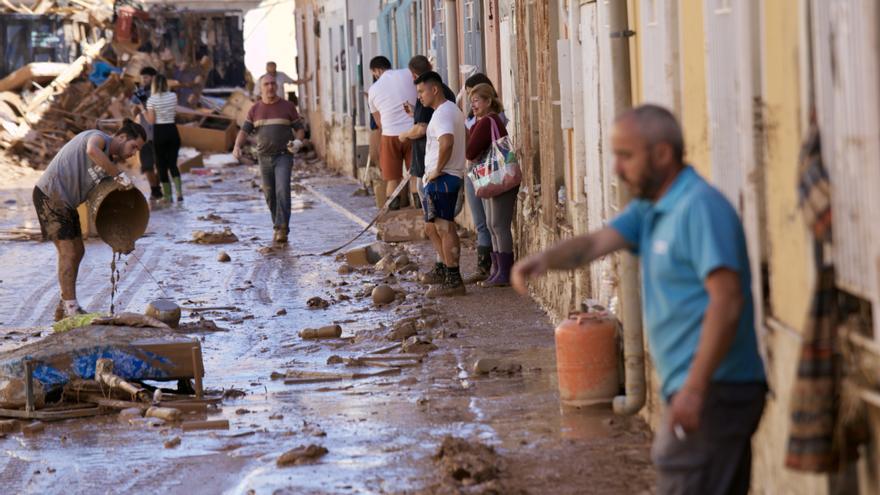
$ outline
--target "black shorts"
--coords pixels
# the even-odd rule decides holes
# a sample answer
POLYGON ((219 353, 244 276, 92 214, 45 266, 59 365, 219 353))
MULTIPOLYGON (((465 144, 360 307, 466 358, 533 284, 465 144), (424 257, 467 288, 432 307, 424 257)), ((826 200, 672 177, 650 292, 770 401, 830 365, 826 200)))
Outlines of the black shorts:
POLYGON ((141 173, 151 172, 155 170, 155 151, 152 141, 147 141, 139 152, 140 166, 141 173))
POLYGON ((82 238, 80 219, 77 210, 52 200, 36 186, 33 192, 33 201, 39 222, 43 239, 52 241, 61 240, 70 240, 82 238))

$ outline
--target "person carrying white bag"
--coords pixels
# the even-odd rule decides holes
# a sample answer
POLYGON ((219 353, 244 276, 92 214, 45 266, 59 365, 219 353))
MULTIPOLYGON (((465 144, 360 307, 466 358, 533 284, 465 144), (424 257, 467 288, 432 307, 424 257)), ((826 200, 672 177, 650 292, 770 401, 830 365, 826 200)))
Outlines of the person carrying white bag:
POLYGON ((468 180, 472 181, 478 197, 482 199, 492 240, 492 266, 489 277, 481 285, 485 287, 502 287, 510 285, 510 272, 514 262, 512 228, 512 224, 521 177, 521 173, 504 123, 499 114, 503 112, 503 107, 494 89, 487 84, 479 84, 469 92, 470 104, 477 121, 470 130, 466 152, 466 158, 479 164, 468 174, 468 180))

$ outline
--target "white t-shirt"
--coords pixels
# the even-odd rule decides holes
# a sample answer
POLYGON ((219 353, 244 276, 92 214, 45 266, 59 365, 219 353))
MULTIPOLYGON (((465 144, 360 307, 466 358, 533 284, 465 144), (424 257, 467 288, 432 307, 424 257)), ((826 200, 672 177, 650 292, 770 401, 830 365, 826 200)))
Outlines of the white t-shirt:
MULTIPOLYGON (((278 97, 282 99, 287 99, 285 88, 285 84, 293 84, 295 81, 282 71, 276 71, 275 77, 277 85, 277 89, 276 92, 278 97)), ((261 83, 262 75, 256 82, 254 89, 254 97, 261 97, 261 83)))
POLYGON ((403 103, 408 102, 415 107, 417 95, 411 72, 407 69, 385 71, 379 79, 371 85, 368 94, 369 107, 371 112, 376 112, 380 114, 383 136, 398 136, 413 127, 413 119, 403 110, 403 103))
POLYGON ((435 110, 427 127, 426 133, 425 176, 429 176, 437 167, 440 149, 439 137, 448 134, 453 134, 453 152, 441 172, 463 178, 466 172, 465 144, 465 116, 455 103, 446 100, 442 105, 435 110))

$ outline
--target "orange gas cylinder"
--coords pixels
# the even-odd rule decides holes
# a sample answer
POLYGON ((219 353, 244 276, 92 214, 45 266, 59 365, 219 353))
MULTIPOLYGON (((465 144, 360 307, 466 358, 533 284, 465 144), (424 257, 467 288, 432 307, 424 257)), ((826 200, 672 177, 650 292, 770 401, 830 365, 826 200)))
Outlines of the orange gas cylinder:
POLYGON ((618 364, 617 320, 607 313, 601 312, 573 313, 555 329, 558 382, 561 402, 565 405, 574 406, 585 406, 611 401, 619 391, 618 364))

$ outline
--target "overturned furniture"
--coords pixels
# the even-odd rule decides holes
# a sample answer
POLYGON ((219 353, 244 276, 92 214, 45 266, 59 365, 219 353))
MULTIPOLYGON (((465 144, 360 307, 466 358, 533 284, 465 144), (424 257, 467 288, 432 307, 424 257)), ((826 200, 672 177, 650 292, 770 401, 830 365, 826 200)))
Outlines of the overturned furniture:
POLYGON ((202 380, 204 369, 199 341, 182 336, 170 329, 108 325, 89 325, 61 333, 55 333, 40 341, 0 355, 0 388, 0 417, 35 419, 49 421, 97 415, 117 408, 116 403, 129 407, 139 404, 147 406, 150 400, 143 381, 178 382, 178 394, 168 395, 169 399, 183 399, 190 403, 203 401, 202 380), (53 407, 43 407, 51 402, 53 407), (189 380, 194 380, 194 389, 189 380))

